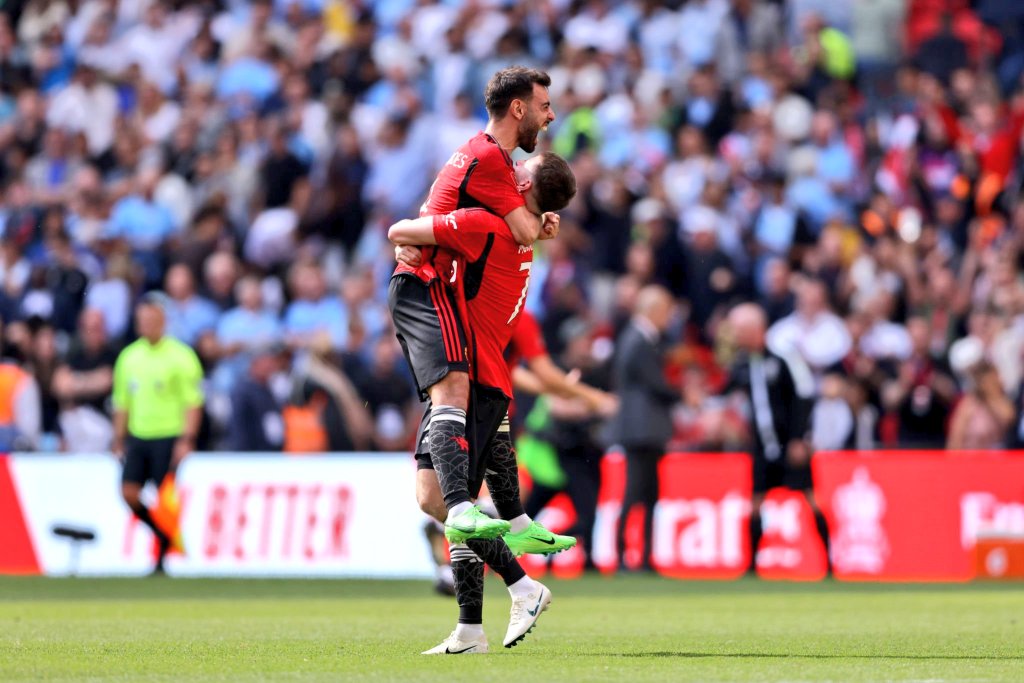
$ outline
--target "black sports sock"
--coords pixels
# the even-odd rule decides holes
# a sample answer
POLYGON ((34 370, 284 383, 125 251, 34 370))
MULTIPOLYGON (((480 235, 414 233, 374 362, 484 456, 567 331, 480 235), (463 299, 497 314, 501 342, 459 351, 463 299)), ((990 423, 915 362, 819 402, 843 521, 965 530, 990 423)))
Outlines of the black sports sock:
POLYGON ((459 606, 459 624, 482 624, 483 589, 484 585, 484 566, 482 561, 470 548, 463 544, 455 544, 450 547, 451 561, 457 602, 459 606))
POLYGON ((826 556, 827 570, 831 572, 830 541, 829 532, 827 522, 823 513, 819 510, 815 510, 814 514, 817 531, 824 545, 826 556))
POLYGON ((156 524, 152 517, 148 508, 140 504, 138 507, 131 507, 132 510, 136 517, 150 528, 161 544, 170 540, 167 536, 156 524))
POLYGON ((507 415, 493 439, 486 455, 485 479, 494 505, 502 519, 511 520, 525 513, 520 494, 519 477, 515 451, 510 437, 507 415))
POLYGON ((748 570, 752 572, 756 572, 757 565, 756 560, 758 547, 763 533, 763 529, 760 511, 756 510, 751 513, 749 527, 750 531, 751 555, 748 570))
POLYGON ((449 406, 434 406, 431 411, 428 442, 432 461, 446 506, 449 510, 457 504, 470 501, 468 490, 469 461, 468 444, 466 437, 466 414, 464 410, 449 406))
POLYGON ((506 586, 512 585, 527 575, 517 560, 503 540, 468 539, 466 544, 470 549, 504 580, 506 586))

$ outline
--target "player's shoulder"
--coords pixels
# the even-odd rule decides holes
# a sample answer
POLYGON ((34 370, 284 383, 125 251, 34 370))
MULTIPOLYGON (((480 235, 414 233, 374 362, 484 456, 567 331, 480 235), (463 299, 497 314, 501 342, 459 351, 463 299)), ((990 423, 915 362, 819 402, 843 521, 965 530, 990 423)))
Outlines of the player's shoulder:
POLYGON ((512 167, 513 163, 510 155, 497 142, 491 135, 481 131, 467 142, 467 147, 475 158, 481 162, 488 163, 497 163, 512 167))

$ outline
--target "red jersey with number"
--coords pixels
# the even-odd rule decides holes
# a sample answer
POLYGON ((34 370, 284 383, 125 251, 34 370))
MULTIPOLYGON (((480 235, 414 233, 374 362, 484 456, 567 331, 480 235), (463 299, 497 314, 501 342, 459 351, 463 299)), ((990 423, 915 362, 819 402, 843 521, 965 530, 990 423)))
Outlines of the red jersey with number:
POLYGON ((512 391, 510 371, 503 353, 512 338, 520 319, 527 295, 533 256, 533 246, 519 246, 503 219, 483 209, 463 209, 448 214, 434 216, 433 231, 438 246, 451 251, 465 264, 460 276, 466 309, 465 330, 470 341, 474 378, 480 384, 498 389, 511 399, 512 391))
MULTIPOLYGON (((457 150, 439 172, 420 211, 420 216, 445 214, 462 208, 483 208, 502 219, 513 210, 525 204, 525 199, 518 189, 512 159, 489 134, 480 132, 457 150)), ((440 246, 424 246, 422 250, 422 264, 415 268, 399 262, 395 273, 412 273, 427 283, 440 276, 444 282, 453 283, 458 275, 457 268, 453 268, 453 251, 440 246)))

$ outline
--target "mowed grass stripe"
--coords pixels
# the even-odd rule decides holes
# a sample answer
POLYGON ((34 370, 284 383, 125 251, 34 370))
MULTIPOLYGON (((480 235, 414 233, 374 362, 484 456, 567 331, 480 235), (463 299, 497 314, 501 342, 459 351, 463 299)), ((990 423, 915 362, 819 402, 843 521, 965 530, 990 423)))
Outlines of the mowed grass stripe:
POLYGON ((365 680, 608 681, 708 680, 805 681, 945 680, 1024 681, 1024 589, 1011 584, 919 585, 731 583, 682 583, 643 576, 611 580, 599 577, 576 582, 551 582, 555 603, 523 645, 509 652, 499 647, 507 619, 508 597, 498 581, 490 579, 484 616, 493 654, 484 657, 426 658, 417 654, 446 636, 455 621, 455 602, 430 594, 428 583, 348 581, 90 580, 0 579, 0 680, 210 680, 365 680))

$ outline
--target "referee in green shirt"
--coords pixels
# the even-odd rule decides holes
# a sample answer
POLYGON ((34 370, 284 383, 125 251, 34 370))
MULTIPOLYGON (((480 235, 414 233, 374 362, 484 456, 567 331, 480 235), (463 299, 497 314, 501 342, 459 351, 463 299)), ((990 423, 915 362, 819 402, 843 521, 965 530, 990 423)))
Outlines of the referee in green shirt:
POLYGON ((147 480, 152 480, 158 488, 163 480, 194 447, 201 421, 203 400, 201 385, 203 375, 201 365, 194 351, 184 343, 164 335, 166 325, 163 295, 150 293, 139 303, 135 311, 136 329, 140 337, 122 351, 116 361, 113 374, 114 436, 113 452, 123 460, 122 497, 137 517, 151 528, 160 543, 156 571, 163 571, 163 559, 172 542, 156 525, 150 513, 140 500, 140 493, 147 480))

